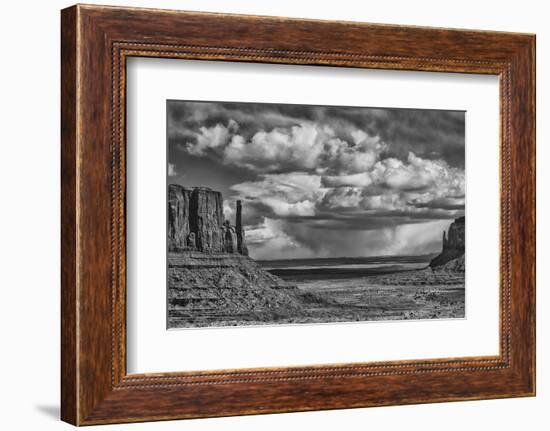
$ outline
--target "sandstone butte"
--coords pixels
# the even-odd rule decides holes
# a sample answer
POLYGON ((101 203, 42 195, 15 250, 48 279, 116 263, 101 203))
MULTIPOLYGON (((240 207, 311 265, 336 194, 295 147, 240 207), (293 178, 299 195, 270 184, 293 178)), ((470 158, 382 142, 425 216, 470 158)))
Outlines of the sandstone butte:
POLYGON ((441 253, 432 260, 429 265, 432 269, 454 271, 461 272, 465 272, 465 217, 464 216, 454 220, 447 232, 443 231, 443 245, 441 253))
POLYGON ((221 253, 238 254, 248 256, 248 250, 246 245, 245 234, 242 224, 242 205, 240 199, 236 203, 236 216, 235 225, 231 225, 230 221, 224 219, 222 194, 205 187, 188 188, 174 184, 168 186, 168 227, 167 231, 169 252, 198 251, 205 253, 221 253))

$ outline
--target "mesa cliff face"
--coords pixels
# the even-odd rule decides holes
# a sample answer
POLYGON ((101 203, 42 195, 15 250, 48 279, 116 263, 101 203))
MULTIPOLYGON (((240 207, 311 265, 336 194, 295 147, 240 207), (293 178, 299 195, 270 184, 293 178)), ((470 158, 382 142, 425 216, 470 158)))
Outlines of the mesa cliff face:
POLYGON ((436 268, 449 269, 462 272, 464 271, 465 238, 465 216, 453 220, 455 221, 450 226, 448 232, 443 231, 443 243, 442 252, 430 262, 430 267, 434 269, 436 268))
POLYGON ((168 244, 169 250, 174 250, 186 247, 190 232, 189 221, 189 215, 191 190, 178 186, 170 185, 168 191, 168 224, 167 228, 168 244))
POLYGON ((237 200, 237 216, 236 225, 232 226, 228 220, 224 221, 223 208, 223 198, 221 193, 204 187, 187 188, 179 185, 171 184, 168 188, 168 250, 172 252, 187 251, 198 251, 206 253, 237 253, 247 256, 248 252, 245 239, 245 235, 241 219, 241 202, 237 200))

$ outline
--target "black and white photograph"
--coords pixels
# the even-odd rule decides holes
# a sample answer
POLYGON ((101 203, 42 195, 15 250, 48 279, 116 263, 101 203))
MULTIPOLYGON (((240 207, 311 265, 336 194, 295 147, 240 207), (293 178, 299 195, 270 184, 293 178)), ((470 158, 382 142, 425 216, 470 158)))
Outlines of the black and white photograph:
POLYGON ((465 318, 465 111, 394 108, 167 100, 167 241, 167 329, 185 328, 403 320, 446 319, 465 318))

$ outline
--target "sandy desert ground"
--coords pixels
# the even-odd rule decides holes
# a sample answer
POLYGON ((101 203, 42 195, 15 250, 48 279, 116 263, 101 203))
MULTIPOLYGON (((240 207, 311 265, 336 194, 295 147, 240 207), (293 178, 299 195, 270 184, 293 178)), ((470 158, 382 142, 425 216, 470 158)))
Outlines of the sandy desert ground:
POLYGON ((353 279, 300 282, 299 289, 303 292, 310 292, 318 294, 328 299, 325 304, 321 303, 319 307, 308 307, 312 312, 332 321, 385 320, 450 318, 463 318, 465 314, 465 298, 464 273, 453 273, 426 269, 353 279))

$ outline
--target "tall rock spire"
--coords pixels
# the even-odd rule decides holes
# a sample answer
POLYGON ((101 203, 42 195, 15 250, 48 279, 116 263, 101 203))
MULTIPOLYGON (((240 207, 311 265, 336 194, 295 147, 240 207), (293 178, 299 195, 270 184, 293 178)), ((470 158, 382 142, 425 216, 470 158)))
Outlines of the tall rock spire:
POLYGON ((236 222, 235 226, 238 231, 242 230, 242 202, 241 200, 237 200, 236 203, 236 222))
POLYGON ((245 237, 245 233, 242 224, 242 201, 237 199, 236 206, 236 215, 235 228, 237 236, 237 250, 239 254, 247 256, 248 254, 248 250, 246 244, 245 237))

